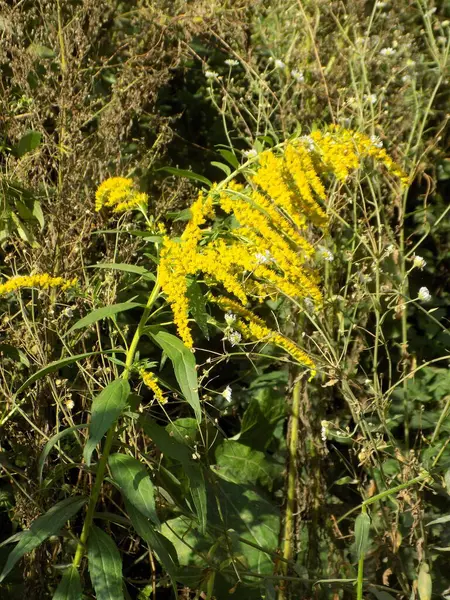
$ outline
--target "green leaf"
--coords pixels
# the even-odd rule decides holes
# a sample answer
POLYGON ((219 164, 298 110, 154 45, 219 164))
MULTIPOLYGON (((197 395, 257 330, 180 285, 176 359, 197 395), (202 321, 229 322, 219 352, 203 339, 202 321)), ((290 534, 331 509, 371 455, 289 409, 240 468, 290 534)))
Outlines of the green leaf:
POLYGON ((69 434, 83 428, 87 428, 90 426, 87 424, 80 424, 63 430, 51 437, 47 442, 40 456, 38 464, 38 479, 40 483, 42 480, 42 474, 45 462, 46 459, 51 450, 58 441, 69 434))
POLYGON ((184 464, 184 469, 190 484, 189 489, 195 508, 196 515, 199 523, 201 533, 205 533, 207 522, 207 502, 206 487, 202 468, 200 464, 191 461, 184 464))
POLYGON ((17 348, 11 345, 3 343, 0 343, 0 354, 7 356, 13 360, 17 361, 28 367, 31 366, 28 359, 24 352, 17 348))
POLYGON ((153 274, 143 267, 142 266, 132 265, 124 263, 100 263, 95 265, 90 265, 86 268, 104 269, 115 270, 132 273, 139 275, 145 278, 153 280, 155 278, 153 274))
POLYGON ((166 456, 185 464, 191 461, 191 454, 189 447, 177 440, 175 436, 167 432, 166 429, 157 424, 154 420, 149 417, 144 415, 139 420, 139 422, 146 435, 152 439, 158 449, 166 456))
POLYGON ((419 595, 419 600, 431 600, 432 594, 432 580, 431 576, 429 572, 429 566, 427 563, 423 562, 420 568, 418 576, 417 584, 419 595))
POLYGON ((32 213, 33 217, 37 220, 40 226, 41 230, 43 229, 45 224, 45 220, 41 205, 37 200, 34 200, 33 203, 32 209, 32 213))
POLYGON ((50 59, 55 57, 56 55, 53 49, 47 47, 36 43, 33 43, 28 46, 27 51, 29 53, 43 59, 50 59))
POLYGON ((239 167, 239 162, 237 158, 234 153, 226 149, 220 149, 219 152, 222 156, 234 169, 238 169, 239 167))
POLYGON ((136 508, 136 507, 127 501, 125 501, 126 509, 133 526, 137 533, 149 546, 151 550, 155 552, 159 561, 171 579, 175 589, 176 576, 178 567, 178 557, 174 545, 159 532, 155 529, 148 519, 143 516, 136 508))
POLYGON ((224 482, 220 482, 218 487, 221 509, 225 522, 221 526, 234 530, 242 539, 230 538, 235 555, 244 557, 249 570, 261 574, 273 575, 273 557, 267 552, 274 552, 278 547, 279 540, 280 516, 278 510, 268 501, 254 491, 246 487, 224 482), (245 540, 258 546, 257 548, 246 544, 245 540))
POLYGON ((165 426, 166 431, 178 441, 186 446, 190 447, 197 441, 199 430, 197 421, 192 418, 179 418, 165 426))
POLYGON ((212 182, 204 176, 197 174, 191 171, 180 169, 172 167, 166 167, 158 169, 167 172, 172 175, 183 177, 189 179, 198 181, 203 183, 210 187, 212 186, 212 182))
POLYGON ((38 132, 30 130, 31 131, 26 132, 19 141, 15 148, 16 155, 20 158, 27 153, 32 151, 38 147, 40 143, 42 138, 42 134, 38 132))
POLYGON ((450 521, 450 515, 446 515, 436 519, 426 524, 426 527, 433 525, 446 523, 450 521))
POLYGON ((240 434, 234 438, 256 450, 265 450, 272 438, 275 429, 280 420, 284 418, 286 413, 286 404, 284 395, 284 391, 286 383, 284 375, 278 372, 274 372, 255 379, 252 383, 247 393, 252 396, 248 407, 243 415, 240 434))
POLYGON ((125 498, 132 504, 146 517, 152 520, 152 522, 159 526, 160 522, 156 512, 154 496, 154 487, 149 475, 144 465, 134 458, 128 455, 116 453, 109 456, 108 463, 114 480, 117 484, 125 498))
POLYGON ((216 448, 215 455, 217 464, 210 466, 216 474, 225 480, 233 483, 244 484, 255 484, 259 481, 264 485, 271 489, 273 481, 273 467, 263 452, 258 451, 233 440, 226 440, 216 448))
POLYGON ((195 359, 193 354, 183 343, 180 339, 175 336, 164 331, 160 331, 155 334, 148 332, 164 351, 172 362, 174 367, 175 375, 183 395, 194 411, 197 421, 201 422, 202 416, 198 391, 198 385, 195 359))
POLYGON ((122 563, 120 554, 112 538, 96 526, 92 526, 88 542, 88 566, 91 579, 96 595, 96 600, 124 600, 122 585, 122 563))
POLYGON ((206 339, 209 340, 208 323, 207 325, 208 315, 206 308, 205 296, 201 289, 201 288, 197 281, 193 280, 189 286, 187 292, 187 296, 189 303, 189 308, 193 317, 206 339))
POLYGON ((56 590, 52 600, 82 600, 82 588, 80 576, 77 567, 72 566, 63 572, 63 576, 56 590))
POLYGON ((355 548, 356 556, 358 560, 366 553, 369 547, 369 535, 371 522, 368 513, 362 513, 356 518, 355 525, 355 548))
POLYGON ((23 533, 14 549, 10 553, 0 576, 0 583, 5 578, 15 565, 25 554, 30 552, 51 536, 58 534, 64 524, 76 514, 86 502, 86 498, 78 496, 67 498, 52 507, 43 515, 37 518, 31 525, 30 529, 23 533))
POLYGON ((86 327, 100 320, 132 309, 141 306, 141 304, 136 302, 124 302, 100 308, 92 311, 87 315, 79 320, 69 329, 65 335, 69 334, 76 330, 86 327))
POLYGON ((118 418, 126 406, 128 397, 130 393, 130 386, 127 380, 121 378, 113 381, 95 398, 92 407, 90 430, 90 436, 83 453, 86 464, 89 466, 93 450, 101 440, 103 436, 118 418))
POLYGON ((85 358, 95 355, 102 354, 102 352, 90 352, 86 353, 75 355, 55 361, 51 363, 45 367, 41 369, 28 378, 16 392, 16 396, 17 396, 24 391, 37 380, 41 379, 47 375, 53 372, 57 371, 65 366, 75 363, 85 358))
POLYGON ((231 170, 229 166, 223 163, 215 161, 213 161, 212 160, 211 165, 216 167, 223 171, 227 177, 231 174, 231 170))
POLYGON ((184 471, 189 480, 190 485, 189 488, 195 508, 201 531, 204 532, 206 527, 207 509, 206 488, 202 469, 201 465, 192 460, 190 449, 184 444, 178 441, 175 437, 170 435, 164 428, 148 417, 142 417, 140 422, 145 433, 152 439, 159 450, 166 456, 178 461, 183 465, 184 471))

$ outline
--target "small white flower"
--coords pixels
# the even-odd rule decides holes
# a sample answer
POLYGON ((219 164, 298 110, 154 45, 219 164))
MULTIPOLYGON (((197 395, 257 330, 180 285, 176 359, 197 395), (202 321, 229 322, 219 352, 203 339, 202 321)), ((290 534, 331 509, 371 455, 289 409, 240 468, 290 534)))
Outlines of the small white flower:
POLYGON ((426 265, 427 264, 425 260, 421 256, 417 255, 414 255, 413 260, 413 266, 414 268, 418 268, 422 270, 426 265))
POLYGON ((257 260, 258 264, 265 264, 271 261, 272 257, 269 251, 267 250, 263 253, 257 253, 256 252, 255 257, 257 260))
POLYGON ((304 76, 303 72, 297 69, 293 69, 291 72, 291 76, 299 83, 305 82, 304 81, 304 76))
POLYGON ((368 101, 372 104, 374 104, 377 102, 377 98, 376 94, 372 93, 373 94, 365 94, 363 97, 363 99, 368 101))
POLYGON ((395 54, 395 49, 391 47, 385 47, 380 50, 380 55, 385 56, 391 56, 395 54))
POLYGON ((376 135, 372 135, 370 139, 371 139, 372 144, 377 148, 381 148, 383 147, 383 143, 381 139, 377 136, 376 135))
POLYGON ((232 390, 230 386, 227 386, 223 392, 222 391, 222 396, 224 397, 227 402, 231 402, 232 396, 232 390))
POLYGON ((274 64, 275 68, 279 69, 283 69, 287 66, 286 65, 283 61, 279 59, 275 59, 274 64))
POLYGON ((426 302, 430 301, 432 296, 431 295, 427 287, 424 286, 420 288, 418 293, 418 297, 421 301, 426 302))
POLYGON ((300 137, 300 141, 302 141, 306 147, 306 149, 310 152, 314 150, 315 149, 315 145, 314 140, 310 137, 312 136, 305 135, 307 136, 302 136, 300 137))
POLYGON ((233 330, 230 330, 227 335, 227 339, 228 339, 232 347, 233 347, 238 344, 239 344, 242 338, 241 334, 237 331, 233 330))
POLYGON ((249 150, 245 150, 243 153, 246 158, 252 158, 256 157, 258 153, 257 152, 255 149, 251 149, 249 150))
POLYGON ((208 79, 217 79, 219 76, 217 72, 210 70, 206 70, 205 73, 205 77, 208 79))
POLYGON ((390 256, 394 251, 395 250, 395 246, 392 244, 390 244, 386 249, 386 256, 390 256))
POLYGON ((74 408, 75 404, 73 400, 72 399, 68 399, 65 401, 65 405, 68 410, 72 410, 74 408))
POLYGON ((320 253, 320 255, 322 259, 328 262, 333 262, 334 258, 334 256, 332 252, 326 248, 325 248, 321 246, 319 247, 320 253))
POLYGON ((228 311, 224 316, 226 324, 230 327, 236 320, 236 315, 234 314, 230 311, 228 311))
POLYGON ((232 67, 237 66, 239 65, 239 61, 234 59, 227 59, 224 61, 227 66, 232 67))
POLYGON ((68 318, 72 318, 73 316, 73 311, 72 307, 66 307, 63 312, 63 315, 68 318))
POLYGON ((385 8, 388 4, 388 2, 380 0, 377 0, 376 4, 375 2, 375 7, 381 9, 385 8))

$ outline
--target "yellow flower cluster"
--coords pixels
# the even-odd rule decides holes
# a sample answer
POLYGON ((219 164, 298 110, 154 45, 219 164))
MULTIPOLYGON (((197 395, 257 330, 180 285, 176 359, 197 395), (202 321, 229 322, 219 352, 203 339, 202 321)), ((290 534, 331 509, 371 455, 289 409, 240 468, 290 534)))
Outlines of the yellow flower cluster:
POLYGON ((112 177, 101 183, 97 190, 95 200, 95 210, 99 211, 104 207, 112 208, 113 212, 120 213, 135 209, 141 207, 146 210, 148 203, 148 198, 147 194, 139 192, 136 188, 132 179, 120 177, 112 177))
POLYGON ((39 275, 18 276, 12 277, 7 281, 0 285, 0 295, 2 295, 17 291, 23 288, 37 288, 47 290, 51 288, 59 288, 63 291, 71 287, 75 286, 77 282, 77 278, 75 278, 68 280, 61 277, 53 277, 48 274, 37 274, 39 275))
POLYGON ((311 358, 300 348, 293 342, 281 334, 272 330, 266 326, 265 322, 251 311, 238 303, 224 296, 216 297, 209 293, 208 300, 217 304, 222 310, 230 312, 241 318, 232 325, 248 339, 252 339, 259 342, 271 343, 283 349, 302 365, 308 367, 311 371, 311 378, 316 374, 315 365, 311 358))
POLYGON ((162 391, 158 384, 158 380, 154 373, 150 371, 146 371, 142 368, 139 372, 140 375, 144 384, 153 392, 156 399, 159 403, 163 404, 167 402, 167 400, 164 396, 162 391))
POLYGON ((165 234, 161 255, 159 276, 162 288, 172 308, 179 335, 187 347, 192 347, 193 341, 189 326, 189 304, 187 296, 188 277, 202 274, 207 285, 220 286, 236 299, 221 298, 216 301, 219 306, 240 316, 239 329, 245 337, 278 345, 302 364, 314 371, 314 363, 298 346, 280 334, 271 330, 245 307, 250 299, 262 301, 268 298, 275 298, 280 294, 296 300, 307 297, 320 306, 322 299, 317 275, 309 265, 315 250, 309 239, 308 226, 313 225, 326 230, 327 216, 324 208, 326 193, 320 174, 332 172, 341 181, 358 168, 364 156, 370 156, 383 163, 393 174, 403 178, 401 170, 376 143, 366 136, 339 128, 332 128, 327 133, 314 132, 309 136, 290 141, 276 151, 270 150, 262 153, 248 178, 250 184, 244 185, 233 180, 214 186, 208 194, 201 192, 191 208, 191 218, 179 240, 171 239, 165 234), (213 217, 216 204, 223 211, 236 219, 237 225, 219 235, 208 228, 207 221, 213 217))
POLYGON ((315 131, 310 136, 318 150, 321 161, 326 169, 331 171, 339 180, 345 180, 351 171, 357 169, 364 157, 370 157, 385 166, 389 173, 399 178, 403 185, 407 185, 409 181, 407 176, 397 163, 393 161, 384 148, 380 147, 373 139, 361 133, 334 125, 327 132, 315 131))

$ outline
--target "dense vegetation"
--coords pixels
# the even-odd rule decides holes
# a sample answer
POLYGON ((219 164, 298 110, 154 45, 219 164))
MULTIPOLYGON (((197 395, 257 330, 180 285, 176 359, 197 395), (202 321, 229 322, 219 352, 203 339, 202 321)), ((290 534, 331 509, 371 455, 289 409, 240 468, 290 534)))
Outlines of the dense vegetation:
POLYGON ((0 0, 1 151, 0 156, 0 597, 45 600, 184 598, 429 600, 450 597, 447 557, 450 549, 450 337, 448 329, 449 181, 448 134, 450 7, 445 1, 232 0, 0 0))

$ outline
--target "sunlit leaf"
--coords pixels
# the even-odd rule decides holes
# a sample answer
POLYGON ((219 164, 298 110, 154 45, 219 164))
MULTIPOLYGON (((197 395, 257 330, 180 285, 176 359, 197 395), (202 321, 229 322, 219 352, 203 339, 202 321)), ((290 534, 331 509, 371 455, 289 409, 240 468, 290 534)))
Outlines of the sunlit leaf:
POLYGON ((152 520, 152 522, 159 526, 160 522, 156 512, 154 494, 154 487, 149 475, 144 465, 134 458, 126 454, 122 454, 116 453, 109 456, 108 462, 113 478, 128 501, 132 504, 146 517, 152 520))
POLYGON ((99 308, 92 311, 87 315, 76 322, 68 331, 65 335, 68 335, 76 330, 87 327, 98 321, 132 309, 141 306, 141 304, 136 302, 124 302, 99 308))
POLYGON ((193 354, 183 343, 180 339, 175 336, 164 331, 160 331, 156 334, 150 333, 151 336, 164 351, 172 362, 177 380, 184 397, 193 409, 199 423, 201 420, 202 416, 198 391, 198 385, 195 359, 193 354))
POLYGON ((85 447, 83 454, 86 463, 89 467, 93 450, 101 440, 103 436, 118 418, 127 404, 127 400, 130 393, 130 386, 127 380, 123 379, 117 379, 109 383, 94 400, 92 407, 90 429, 90 435, 85 447))

